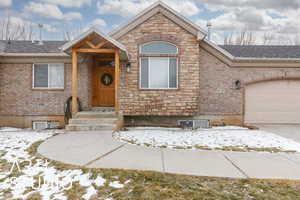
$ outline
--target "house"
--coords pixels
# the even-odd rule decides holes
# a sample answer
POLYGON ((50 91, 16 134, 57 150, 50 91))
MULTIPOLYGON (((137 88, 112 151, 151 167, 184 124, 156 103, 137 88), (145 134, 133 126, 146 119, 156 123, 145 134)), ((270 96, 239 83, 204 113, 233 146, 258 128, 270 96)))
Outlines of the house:
POLYGON ((42 41, 38 42, 26 41, 0 41, 0 126, 32 127, 32 125, 39 126, 38 122, 51 122, 65 125, 64 106, 69 97, 73 97, 72 110, 74 117, 79 110, 78 100, 83 111, 90 111, 97 107, 114 107, 115 111, 122 114, 127 124, 139 124, 174 125, 180 119, 209 119, 214 124, 273 123, 300 123, 300 46, 219 46, 207 40, 207 33, 196 25, 163 3, 159 1, 139 14, 127 24, 118 28, 107 35, 92 27, 73 41, 42 41))

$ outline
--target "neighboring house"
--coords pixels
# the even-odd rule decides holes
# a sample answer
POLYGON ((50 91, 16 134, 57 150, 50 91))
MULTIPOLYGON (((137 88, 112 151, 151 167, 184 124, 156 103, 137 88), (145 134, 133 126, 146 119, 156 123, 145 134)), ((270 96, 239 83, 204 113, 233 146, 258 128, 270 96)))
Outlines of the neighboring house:
MULTIPOLYGON (((64 125, 64 104, 70 96, 77 97, 81 103, 83 110, 88 111, 94 107, 111 106, 124 115, 127 123, 144 124, 175 124, 178 119, 209 119, 215 123, 239 124, 244 123, 300 123, 300 46, 219 46, 206 39, 207 33, 196 25, 173 10, 163 3, 158 2, 139 14, 127 24, 106 35, 93 28, 89 30, 71 42, 59 41, 45 41, 41 42, 21 41, 0 41, 0 126, 31 127, 34 121, 53 121, 64 125)), ((74 114, 79 109, 76 102, 72 108, 74 114)))

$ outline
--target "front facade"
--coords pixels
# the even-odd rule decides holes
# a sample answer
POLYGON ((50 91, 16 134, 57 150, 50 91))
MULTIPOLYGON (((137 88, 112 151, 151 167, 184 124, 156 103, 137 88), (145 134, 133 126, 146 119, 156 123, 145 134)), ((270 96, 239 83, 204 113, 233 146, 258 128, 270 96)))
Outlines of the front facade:
POLYGON ((43 41, 43 44, 29 41, 0 41, 0 102, 0 126, 32 127, 33 125, 38 126, 38 122, 53 122, 61 125, 65 124, 65 109, 68 98, 73 97, 72 112, 75 113, 80 110, 89 111, 96 107, 113 107, 124 116, 127 124, 155 125, 175 125, 178 119, 208 119, 215 124, 272 123, 300 123, 300 103, 300 56, 296 47, 263 47, 217 46, 206 39, 206 32, 178 14, 160 1, 147 9, 127 24, 107 35, 103 34, 95 29, 91 29, 73 41, 68 42, 60 41, 43 41), (80 106, 75 102, 78 98, 80 106), (281 48, 287 48, 284 52, 281 48), (262 53, 256 54, 263 49, 262 53))

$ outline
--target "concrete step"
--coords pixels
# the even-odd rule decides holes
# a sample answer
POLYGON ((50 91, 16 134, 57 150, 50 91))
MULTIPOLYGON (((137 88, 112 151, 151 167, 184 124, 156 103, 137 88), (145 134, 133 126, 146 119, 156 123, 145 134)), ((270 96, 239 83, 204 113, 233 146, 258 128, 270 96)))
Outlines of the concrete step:
POLYGON ((117 117, 116 113, 114 112, 95 112, 87 111, 89 112, 84 111, 86 112, 78 112, 75 116, 74 118, 112 118, 117 117))
POLYGON ((99 125, 89 124, 83 124, 85 125, 81 124, 73 124, 71 125, 71 124, 66 126, 66 130, 71 131, 94 131, 98 130, 105 131, 112 131, 115 127, 115 125, 113 124, 103 124, 99 125))
POLYGON ((92 111, 103 112, 114 112, 115 111, 114 107, 94 107, 93 106, 92 111))
POLYGON ((117 120, 117 118, 74 118, 69 120, 69 125, 86 124, 100 125, 103 124, 115 124, 117 120))

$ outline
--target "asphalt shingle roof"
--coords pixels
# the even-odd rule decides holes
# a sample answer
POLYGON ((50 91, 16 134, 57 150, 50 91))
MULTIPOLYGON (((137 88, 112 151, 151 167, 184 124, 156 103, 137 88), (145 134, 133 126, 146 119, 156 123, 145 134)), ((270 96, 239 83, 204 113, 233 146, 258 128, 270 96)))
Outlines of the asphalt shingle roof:
POLYGON ((0 41, 0 52, 3 53, 60 53, 62 52, 60 48, 62 45, 66 43, 66 41, 43 41, 40 45, 38 41, 35 41, 34 43, 31 41, 5 41, 1 40, 3 41, 0 41))
POLYGON ((300 46, 290 46, 276 45, 278 46, 270 45, 220 45, 220 48, 221 47, 236 57, 257 58, 300 58, 300 46))
MULTIPOLYGON (((286 46, 256 45, 220 45, 220 47, 224 49, 236 57, 255 58, 300 58, 300 46, 286 46)), ((33 43, 30 41, 13 41, 7 42, 9 41, 0 40, 0 53, 62 53, 60 47, 68 41, 44 41, 41 45, 37 41, 33 43)))

